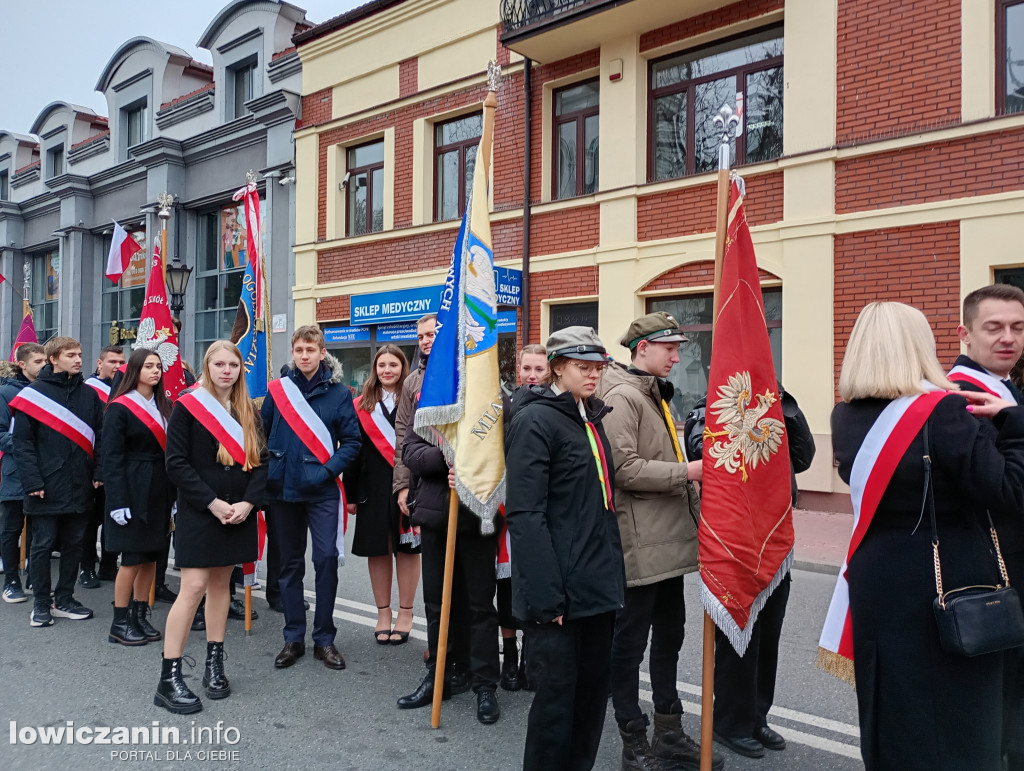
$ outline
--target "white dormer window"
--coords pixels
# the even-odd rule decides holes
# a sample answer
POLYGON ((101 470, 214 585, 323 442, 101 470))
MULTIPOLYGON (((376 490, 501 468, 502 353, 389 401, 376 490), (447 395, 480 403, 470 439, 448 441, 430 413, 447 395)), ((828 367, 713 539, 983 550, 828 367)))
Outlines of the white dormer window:
POLYGON ((126 138, 124 146, 125 150, 147 140, 148 136, 147 120, 148 116, 147 103, 143 100, 127 107, 122 110, 124 135, 126 138))
POLYGON ((257 72, 258 60, 254 57, 244 61, 228 70, 229 90, 228 114, 227 118, 231 120, 243 117, 247 112, 244 104, 257 95, 257 72))
POLYGON ((7 169, 0 171, 0 200, 9 200, 9 172, 7 169))
POLYGON ((64 153, 64 149, 63 145, 59 145, 48 151, 47 156, 47 161, 48 179, 62 175, 65 170, 64 153))

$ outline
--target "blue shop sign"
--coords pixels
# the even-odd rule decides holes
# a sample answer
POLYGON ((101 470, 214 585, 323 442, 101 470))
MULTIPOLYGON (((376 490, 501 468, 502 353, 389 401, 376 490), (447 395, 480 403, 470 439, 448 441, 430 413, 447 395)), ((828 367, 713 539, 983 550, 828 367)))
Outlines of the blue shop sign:
POLYGON ((369 342, 370 338, 370 328, 365 326, 356 326, 352 327, 330 327, 323 330, 326 343, 331 344, 357 342, 369 342))
POLYGON ((378 324, 403 321, 414 321, 428 313, 436 313, 438 309, 443 285, 431 286, 356 295, 352 295, 350 303, 352 322, 360 324, 378 324))
POLYGON ((395 342, 400 342, 417 341, 417 331, 415 322, 402 322, 398 323, 382 324, 376 327, 376 342, 379 344, 395 342))
POLYGON ((497 333, 501 334, 510 333, 515 333, 517 328, 517 312, 513 310, 506 311, 502 309, 498 315, 497 333))
POLYGON ((495 275, 495 285, 497 293, 497 305, 502 306, 520 307, 521 303, 522 285, 522 271, 504 267, 496 267, 494 271, 495 275))

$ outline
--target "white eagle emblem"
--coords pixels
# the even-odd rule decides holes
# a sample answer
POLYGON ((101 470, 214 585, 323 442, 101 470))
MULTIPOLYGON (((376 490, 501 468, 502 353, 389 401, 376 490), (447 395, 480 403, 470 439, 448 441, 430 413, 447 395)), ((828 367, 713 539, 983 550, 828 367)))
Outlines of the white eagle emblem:
POLYGON ((179 351, 178 346, 168 341, 169 334, 164 330, 157 331, 154 318, 150 317, 141 320, 137 332, 137 340, 132 349, 145 348, 154 351, 160 357, 162 369, 166 372, 178 357, 179 351))
POLYGON ((715 469, 724 466, 729 473, 741 472, 743 483, 748 480, 747 467, 755 468, 759 462, 768 463, 772 455, 776 454, 780 448, 784 434, 784 422, 777 419, 764 416, 779 397, 768 389, 762 394, 753 394, 750 373, 743 372, 729 377, 728 384, 719 387, 718 392, 719 399, 709 406, 711 410, 725 430, 716 432, 705 426, 703 435, 706 451, 715 461, 715 469), (707 444, 709 439, 715 440, 720 437, 728 437, 724 441, 707 444))

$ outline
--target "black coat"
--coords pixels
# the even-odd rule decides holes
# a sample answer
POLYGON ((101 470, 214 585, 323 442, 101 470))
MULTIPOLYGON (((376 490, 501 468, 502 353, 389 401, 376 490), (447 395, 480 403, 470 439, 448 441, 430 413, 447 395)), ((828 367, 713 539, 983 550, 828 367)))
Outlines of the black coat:
MULTIPOLYGON (((867 769, 968 769, 985 771, 1001 769, 1000 744, 1003 654, 967 658, 946 654, 940 647, 932 607, 936 594, 929 519, 922 511, 924 441, 919 434, 900 461, 861 544, 848 564, 848 577, 862 752, 867 769)), ((964 398, 950 395, 939 403, 929 420, 930 446, 944 588, 996 583, 999 575, 985 527, 985 509, 1002 514, 1024 510, 1024 408, 1007 409, 997 415, 992 426, 969 415, 964 398)), ((833 446, 841 477, 848 482, 855 456, 874 421, 889 402, 874 398, 838 404, 832 414, 833 446)))
POLYGON ((254 561, 257 556, 257 509, 263 505, 267 473, 267 451, 262 452, 260 465, 247 472, 238 464, 225 466, 217 462, 218 443, 215 437, 200 424, 185 407, 176 404, 168 424, 166 462, 168 476, 178 491, 177 501, 178 507, 174 536, 176 565, 187 567, 216 567, 254 561), (254 509, 243 523, 236 525, 223 525, 207 508, 217 497, 230 503, 245 502, 253 503, 254 509))
MULTIPOLYGON (((511 540, 514 616, 520 620, 547 623, 559 616, 574 619, 618 610, 623 606, 625 578, 620 536, 615 511, 606 508, 595 459, 578 406, 569 393, 554 395, 549 387, 534 386, 520 389, 513 400, 513 416, 506 430, 506 458, 507 480, 506 517, 511 540)), ((586 403, 588 418, 595 425, 607 459, 609 477, 614 474, 610 447, 600 422, 607 409, 600 400, 592 396, 586 403)))
POLYGON ((14 444, 11 426, 12 418, 9 403, 30 381, 21 373, 4 380, 0 386, 0 452, 4 453, 0 465, 0 501, 16 500, 22 501, 24 494, 13 450, 14 444))
POLYGON ((101 467, 105 496, 104 549, 115 552, 151 552, 163 550, 170 529, 170 513, 176 492, 167 475, 164 451, 150 429, 121 403, 109 403, 104 416, 102 459, 101 467), (110 512, 122 508, 130 508, 132 517, 125 525, 119 525, 110 518, 110 512))
MULTIPOLYGON (((447 533, 451 490, 448 484, 448 465, 440 449, 418 435, 413 426, 415 411, 409 418, 402 451, 402 464, 408 469, 410 490, 408 504, 412 512, 412 524, 426 528, 447 533)), ((457 532, 479 532, 480 520, 470 509, 460 503, 457 532)))
POLYGON ((55 373, 48 363, 27 390, 35 390, 68 409, 92 428, 96 436, 93 459, 75 443, 54 429, 24 413, 16 412, 14 434, 14 453, 25 495, 24 510, 26 514, 56 515, 85 513, 91 510, 93 503, 94 457, 97 462, 101 446, 101 428, 104 405, 93 389, 85 384, 81 374, 55 373), (44 490, 43 499, 28 493, 44 490))

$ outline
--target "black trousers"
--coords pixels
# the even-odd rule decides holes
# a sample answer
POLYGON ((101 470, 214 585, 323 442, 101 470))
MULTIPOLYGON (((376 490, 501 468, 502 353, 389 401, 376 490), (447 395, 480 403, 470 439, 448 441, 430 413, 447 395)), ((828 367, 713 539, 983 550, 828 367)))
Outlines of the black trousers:
POLYGON ((269 604, 274 604, 281 598, 280 579, 281 563, 278 551, 274 543, 273 517, 268 507, 264 507, 264 511, 267 530, 264 554, 266 561, 267 576, 265 589, 266 599, 269 604))
POLYGON ((774 701, 780 637, 791 587, 791 577, 788 573, 766 602, 754 625, 750 642, 745 654, 740 657, 723 633, 716 629, 714 706, 713 717, 715 730, 724 736, 740 738, 752 737, 756 729, 767 725, 766 716, 774 701))
POLYGON ((678 656, 683 643, 685 618, 684 576, 674 578, 643 586, 626 589, 624 606, 617 616, 611 656, 612 695, 615 718, 621 727, 644 716, 639 704, 639 668, 645 653, 649 635, 651 639, 649 666, 655 711, 668 715, 679 701, 676 687, 678 656))
POLYGON ((50 560, 51 553, 56 547, 60 552, 58 580, 54 592, 54 599, 58 604, 72 598, 82 553, 82 544, 88 521, 88 514, 64 514, 60 515, 31 515, 31 523, 33 534, 29 569, 37 608, 50 606, 51 579, 50 560))
MULTIPOLYGON (((0 515, 2 515, 2 527, 0 527, 0 558, 4 565, 4 586, 11 584, 20 584, 20 540, 23 527, 26 522, 23 510, 23 500, 8 500, 0 502, 0 515)), ((31 538, 30 528, 26 528, 26 555, 30 554, 31 538)))
POLYGON ((614 611, 598 615, 566 620, 561 624, 527 624, 530 647, 527 671, 529 679, 536 689, 529 715, 523 762, 523 771, 584 771, 594 766, 606 714, 613 632, 615 628, 614 611))
MULTIPOLYGON (((100 527, 103 526, 104 518, 105 497, 101 486, 94 491, 94 504, 87 516, 87 524, 83 539, 83 548, 81 560, 81 570, 95 570, 97 566, 97 541, 100 527)), ((100 566, 104 568, 117 568, 118 552, 109 552, 101 543, 100 552, 100 566)))
MULTIPOLYGON (((450 627, 446 657, 452 656, 456 641, 461 633, 457 627, 468 628, 469 638, 468 666, 473 692, 496 689, 500 673, 498 649, 498 630, 497 613, 494 605, 496 536, 483 536, 475 532, 459 532, 456 539, 454 574, 460 579, 465 598, 465 612, 459 619, 454 612, 449 620, 450 627)), ((433 673, 437 654, 442 602, 444 569, 447 536, 445 532, 421 528, 422 588, 427 623, 429 658, 427 664, 428 670, 433 673)), ((453 580, 453 593, 458 582, 453 580)), ((456 604, 453 598, 453 610, 456 604)))

